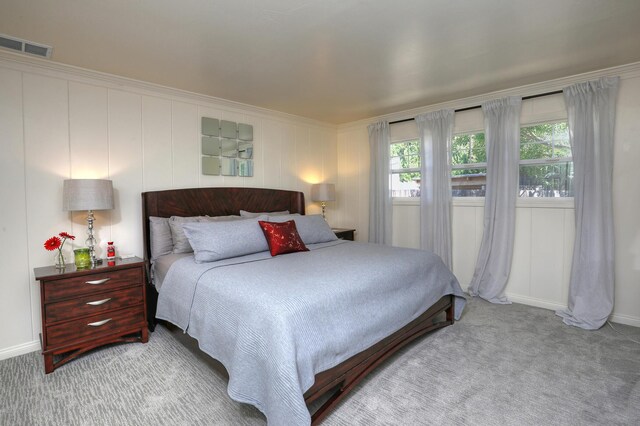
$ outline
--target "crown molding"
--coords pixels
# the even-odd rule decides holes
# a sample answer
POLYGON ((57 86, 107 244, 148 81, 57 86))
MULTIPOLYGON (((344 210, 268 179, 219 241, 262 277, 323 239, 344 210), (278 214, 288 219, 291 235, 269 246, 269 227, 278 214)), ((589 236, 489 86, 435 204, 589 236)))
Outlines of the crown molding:
POLYGON ((143 95, 168 98, 176 101, 196 104, 203 107, 221 108, 234 113, 254 115, 293 124, 305 124, 332 130, 344 131, 362 127, 381 120, 393 121, 411 118, 423 113, 449 108, 463 108, 480 104, 486 100, 509 96, 527 96, 551 91, 560 90, 569 85, 607 76, 619 76, 623 79, 640 77, 640 62, 583 73, 546 81, 430 105, 336 125, 304 117, 202 94, 164 86, 157 84, 78 67, 0 49, 0 65, 10 69, 26 72, 37 73, 56 78, 93 85, 98 84, 111 89, 131 91, 143 95))
POLYGON ((640 62, 634 63, 578 74, 537 83, 530 84, 474 96, 406 110, 338 125, 338 132, 346 131, 365 126, 381 120, 392 121, 410 119, 420 114, 450 108, 459 109, 478 105, 488 100, 510 96, 527 96, 559 90, 573 84, 596 79, 601 77, 618 76, 623 80, 640 77, 640 62))
POLYGON ((272 119, 292 124, 304 124, 336 131, 337 125, 309 118, 211 96, 169 87, 157 84, 92 70, 17 53, 0 49, 0 66, 22 72, 34 73, 75 82, 102 86, 110 89, 130 91, 142 95, 158 97, 159 96, 175 101, 195 104, 204 107, 221 108, 233 113, 246 114, 272 119))

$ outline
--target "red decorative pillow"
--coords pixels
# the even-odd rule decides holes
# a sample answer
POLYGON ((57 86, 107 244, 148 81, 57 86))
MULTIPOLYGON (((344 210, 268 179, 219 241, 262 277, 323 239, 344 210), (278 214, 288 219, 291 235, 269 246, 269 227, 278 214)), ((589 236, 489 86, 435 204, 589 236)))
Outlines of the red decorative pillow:
POLYGON ((268 244, 272 256, 276 256, 276 255, 309 250, 305 245, 299 235, 294 220, 289 220, 289 221, 277 223, 276 222, 258 221, 259 224, 262 229, 268 244))

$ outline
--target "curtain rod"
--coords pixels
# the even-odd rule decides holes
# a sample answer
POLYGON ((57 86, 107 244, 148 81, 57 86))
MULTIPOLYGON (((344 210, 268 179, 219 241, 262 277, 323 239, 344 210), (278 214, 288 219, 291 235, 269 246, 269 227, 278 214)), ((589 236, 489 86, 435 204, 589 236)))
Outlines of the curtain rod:
MULTIPOLYGON (((562 90, 557 90, 555 91, 549 92, 533 95, 522 97, 522 100, 526 100, 530 99, 564 93, 562 90)), ((481 108, 481 105, 472 106, 453 110, 456 112, 456 113, 481 108)), ((405 119, 389 122, 389 124, 395 124, 414 120, 414 117, 405 119)))

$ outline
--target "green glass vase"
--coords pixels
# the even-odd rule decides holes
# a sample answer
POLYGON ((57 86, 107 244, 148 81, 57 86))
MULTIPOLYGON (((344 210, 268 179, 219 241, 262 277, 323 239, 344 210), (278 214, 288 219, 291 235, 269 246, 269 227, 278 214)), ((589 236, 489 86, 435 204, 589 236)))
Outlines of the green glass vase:
POLYGON ((75 265, 77 269, 85 269, 91 267, 90 248, 80 248, 74 250, 74 259, 75 265))

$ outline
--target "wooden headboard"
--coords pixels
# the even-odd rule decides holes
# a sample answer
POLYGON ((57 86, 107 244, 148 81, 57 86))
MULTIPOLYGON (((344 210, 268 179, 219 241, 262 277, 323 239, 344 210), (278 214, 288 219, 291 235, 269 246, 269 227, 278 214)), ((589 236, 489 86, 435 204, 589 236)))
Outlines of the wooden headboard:
POLYGON ((149 216, 163 217, 180 216, 184 217, 206 215, 213 216, 238 215, 240 210, 255 212, 267 212, 288 210, 292 213, 305 214, 305 208, 304 193, 295 191, 255 188, 238 188, 221 187, 217 188, 200 188, 180 189, 146 192, 142 193, 142 204, 144 251, 145 260, 150 259, 149 216))

